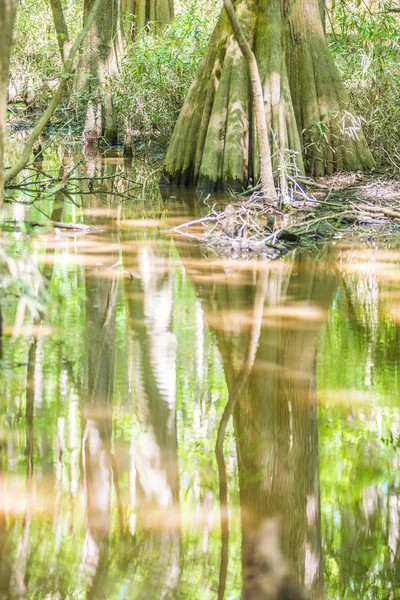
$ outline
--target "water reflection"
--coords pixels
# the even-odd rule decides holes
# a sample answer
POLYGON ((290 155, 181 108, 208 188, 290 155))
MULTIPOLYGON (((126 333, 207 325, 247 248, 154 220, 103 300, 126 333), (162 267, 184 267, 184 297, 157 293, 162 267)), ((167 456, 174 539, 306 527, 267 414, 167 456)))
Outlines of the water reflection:
MULTIPOLYGON (((329 263, 319 266, 311 256, 299 256, 295 262, 255 262, 247 285, 233 286, 231 269, 214 271, 203 284, 199 284, 196 269, 194 285, 201 299, 206 321, 215 332, 218 347, 222 357, 229 395, 238 394, 234 410, 234 423, 238 460, 240 499, 242 522, 242 560, 245 574, 242 592, 242 598, 267 598, 272 583, 267 571, 275 568, 278 560, 282 580, 276 582, 277 598, 287 584, 287 573, 291 573, 308 588, 310 598, 322 598, 322 566, 318 442, 315 394, 315 362, 319 330, 332 300, 337 283, 335 274, 329 263), (261 316, 270 312, 276 317, 265 324, 263 320, 256 341, 252 339, 253 331, 239 315, 246 313, 248 322, 257 322, 257 306, 261 299, 261 316), (261 523, 275 518, 279 534, 268 534, 256 541, 261 523), (270 555, 275 543, 267 539, 277 537, 275 553, 278 557, 278 547, 283 551, 281 560, 270 555), (249 359, 249 353, 254 352, 254 357, 244 379, 243 367, 249 359), (217 315, 223 315, 223 323, 213 328, 217 315), (274 370, 263 368, 264 365, 275 365, 274 370), (253 318, 247 311, 254 306, 253 318), (306 309, 308 318, 302 318, 306 309)), ((190 277, 195 249, 186 268, 190 277)))
POLYGON ((127 325, 127 369, 129 376, 129 390, 133 401, 135 420, 129 449, 132 511, 130 518, 130 532, 135 535, 138 528, 143 532, 141 556, 147 563, 147 573, 141 585, 140 598, 152 597, 162 598, 173 593, 179 583, 180 560, 179 476, 176 419, 176 404, 175 359, 176 337, 172 331, 173 288, 171 246, 170 240, 155 247, 151 234, 141 245, 136 256, 124 250, 122 263, 124 271, 136 275, 124 279, 127 325))
MULTIPOLYGON (((82 567, 91 577, 90 587, 87 593, 87 598, 107 598, 105 582, 107 575, 109 547, 111 486, 112 472, 111 466, 113 461, 111 444, 113 407, 112 403, 114 383, 114 357, 117 290, 117 280, 99 278, 91 275, 86 267, 85 272, 86 304, 86 344, 87 356, 85 384, 81 401, 82 423, 82 469, 86 502, 87 526, 82 559, 82 567)), ((118 474, 114 470, 115 486, 118 491, 118 474)))
MULTIPOLYGON (((55 221, 84 222, 90 230, 44 232, 36 239, 34 255, 47 282, 51 300, 46 315, 34 321, 27 316, 16 341, 11 338, 15 316, 15 298, 2 297, 3 326, 0 395, 0 598, 84 598, 99 599, 218 598, 397 598, 399 594, 399 508, 398 451, 400 431, 399 392, 399 331, 396 320, 398 254, 370 247, 319 249, 319 255, 300 253, 281 261, 221 259, 170 233, 170 225, 208 208, 194 198, 164 198, 149 185, 145 194, 132 183, 149 177, 138 166, 89 156, 76 177, 90 173, 91 180, 79 179, 72 201, 59 192, 54 200, 42 199, 37 207, 21 205, 18 210, 35 220, 43 211, 55 221), (223 463, 215 452, 215 443, 223 422, 223 463), (120 169, 126 179, 114 178, 120 169)), ((19 234, 7 234, 13 243, 26 244, 19 234)))

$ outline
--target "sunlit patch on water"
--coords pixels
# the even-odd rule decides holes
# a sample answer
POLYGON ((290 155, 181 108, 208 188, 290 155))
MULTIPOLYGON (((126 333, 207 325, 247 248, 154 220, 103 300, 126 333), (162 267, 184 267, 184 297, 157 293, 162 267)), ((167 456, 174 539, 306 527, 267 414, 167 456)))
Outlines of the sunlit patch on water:
POLYGON ((318 399, 319 403, 335 404, 339 405, 355 407, 381 406, 385 406, 389 403, 390 405, 390 398, 373 390, 351 389, 343 388, 345 389, 336 389, 332 390, 326 389, 321 390, 318 395, 318 399))
MULTIPOLYGON (((28 324, 18 329, 18 335, 20 337, 31 338, 32 336, 39 337, 49 336, 53 335, 57 332, 57 328, 47 326, 30 324, 28 324)), ((3 327, 2 333, 6 336, 12 336, 15 332, 14 326, 7 325, 3 327)))
POLYGON ((127 219, 125 220, 121 220, 120 224, 122 228, 129 229, 137 229, 137 228, 141 230, 147 228, 166 228, 166 223, 159 219, 127 219))

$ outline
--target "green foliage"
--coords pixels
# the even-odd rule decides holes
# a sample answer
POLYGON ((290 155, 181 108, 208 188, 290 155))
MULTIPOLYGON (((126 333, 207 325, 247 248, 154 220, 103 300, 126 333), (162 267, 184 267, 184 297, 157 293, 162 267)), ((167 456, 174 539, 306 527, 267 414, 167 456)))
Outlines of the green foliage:
POLYGON ((382 600, 399 597, 400 580, 390 545, 390 518, 385 511, 390 510, 390 499, 397 489, 398 435, 392 431, 398 418, 399 394, 398 349, 398 326, 385 314, 383 303, 374 292, 373 284, 368 278, 347 276, 343 279, 320 340, 317 367, 319 413, 321 504, 325 574, 325 593, 327 598, 357 600, 364 597, 382 600))
MULTIPOLYGON (((20 321, 23 317, 26 307, 34 318, 38 318, 40 314, 45 310, 47 295, 43 278, 31 253, 24 248, 22 250, 17 244, 10 242, 0 248, 0 302, 4 296, 9 296, 13 299, 13 303, 20 305, 20 321)), ((21 322, 17 322, 18 316, 17 314, 16 327, 20 326, 21 322)))
POLYGON ((176 20, 164 29, 163 33, 150 33, 141 37, 129 45, 121 65, 121 71, 113 82, 116 108, 121 116, 129 115, 134 132, 144 137, 155 135, 160 143, 166 144, 170 137, 184 99, 195 74, 196 70, 205 50, 213 24, 213 19, 199 11, 196 6, 192 6, 185 12, 177 16, 176 20))
POLYGON ((364 130, 368 143, 378 163, 388 162, 388 160, 397 160, 398 136, 398 124, 400 120, 400 104, 399 100, 400 80, 400 44, 398 35, 399 25, 399 16, 387 12, 387 4, 379 3, 372 11, 361 5, 340 3, 335 9, 334 15, 330 18, 331 30, 328 34, 331 50, 346 86, 349 91, 355 112, 365 120, 364 130))
MULTIPOLYGON (((46 106, 58 82, 62 66, 58 45, 49 2, 42 0, 20 0, 18 7, 14 31, 14 38, 10 69, 10 102, 24 101, 29 105, 40 108, 46 106)), ((82 3, 78 1, 63 2, 64 13, 72 40, 80 27, 82 10, 82 3)))

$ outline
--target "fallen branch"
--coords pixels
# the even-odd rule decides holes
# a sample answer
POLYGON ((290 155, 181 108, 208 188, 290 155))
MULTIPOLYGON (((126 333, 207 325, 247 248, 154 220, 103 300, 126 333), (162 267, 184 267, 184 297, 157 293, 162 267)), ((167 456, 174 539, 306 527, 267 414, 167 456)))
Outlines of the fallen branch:
POLYGON ((395 210, 386 208, 387 207, 381 206, 363 205, 351 203, 353 207, 357 210, 361 212, 365 212, 373 214, 379 213, 391 218, 400 219, 400 212, 395 210))

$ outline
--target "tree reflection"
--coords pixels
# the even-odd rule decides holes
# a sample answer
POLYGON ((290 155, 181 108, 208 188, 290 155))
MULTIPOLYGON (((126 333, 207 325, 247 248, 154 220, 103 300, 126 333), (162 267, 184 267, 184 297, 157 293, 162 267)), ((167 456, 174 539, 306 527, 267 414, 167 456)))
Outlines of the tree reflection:
POLYGON ((320 425, 326 446, 321 474, 324 492, 324 545, 326 569, 331 596, 358 598, 397 598, 400 590, 399 567, 399 493, 397 436, 399 431, 398 391, 399 387, 399 327, 390 317, 398 304, 397 263, 394 257, 374 246, 366 246, 353 254, 345 248, 340 254, 341 282, 321 343, 321 358, 318 367, 319 393, 324 406, 320 414, 320 425), (393 275, 389 276, 392 261, 393 275))
MULTIPOLYGON (((11 569, 12 563, 10 553, 10 548, 8 527, 6 518, 4 500, 3 501, 0 506, 0 600, 5 600, 8 596, 11 578, 11 569)), ((5 458, 6 450, 6 445, 0 440, 0 498, 5 498, 5 480, 2 466, 5 458)))
POLYGON ((275 598, 289 586, 287 574, 291 573, 307 589, 310 598, 321 598, 323 589, 319 479, 318 436, 315 396, 315 357, 320 326, 332 301, 336 278, 328 267, 321 268, 306 256, 299 255, 294 262, 286 261, 271 263, 261 261, 253 268, 237 269, 230 263, 222 264, 206 277, 201 277, 193 253, 186 267, 202 300, 206 321, 214 331, 222 358, 231 401, 238 388, 238 382, 249 355, 248 351, 254 331, 255 306, 260 285, 265 287, 265 301, 254 364, 240 384, 238 397, 233 411, 238 460, 242 527, 243 598, 275 598), (264 527, 265 519, 274 519, 279 529, 279 540, 274 542, 273 530, 264 527), (273 569, 280 569, 281 577, 276 596, 272 595, 273 569), (259 531, 267 531, 267 538, 259 539, 259 531), (278 563, 281 550, 283 563, 278 563))
POLYGON ((26 397, 25 420, 25 437, 26 445, 25 449, 26 463, 26 479, 25 502, 25 508, 21 540, 15 563, 15 568, 14 572, 16 593, 19 598, 26 598, 28 593, 26 585, 26 571, 28 555, 30 529, 32 516, 33 504, 33 478, 34 464, 33 460, 34 440, 34 411, 35 397, 34 376, 37 359, 37 348, 38 342, 36 333, 33 337, 29 350, 27 374, 26 397))
POLYGON ((138 254, 126 253, 123 258, 124 272, 130 274, 125 280, 125 291, 128 333, 128 369, 136 423, 132 436, 130 454, 131 499, 135 515, 131 521, 132 533, 138 531, 141 539, 140 561, 147 563, 146 575, 136 598, 161 597, 170 596, 179 584, 180 562, 179 473, 178 464, 176 414, 175 352, 176 341, 172 329, 172 312, 173 300, 171 242, 154 239, 151 234, 146 236, 138 254), (155 544, 158 548, 157 559, 154 555, 155 544))
MULTIPOLYGON (((82 467, 86 501, 87 527, 82 560, 82 567, 91 579, 86 598, 95 600, 107 597, 107 574, 108 570, 111 499, 113 471, 112 436, 113 401, 115 357, 115 335, 118 280, 112 274, 108 277, 102 276, 95 267, 91 269, 87 266, 85 270, 86 305, 86 347, 87 351, 85 384, 81 399, 82 425, 82 467)), ((94 210, 99 207, 99 202, 94 194, 88 196, 87 206, 94 210)), ((114 470, 114 482, 118 481, 116 472, 114 470)))
POLYGON ((83 219, 91 228, 37 234, 52 301, 42 322, 12 344, 9 333, 15 311, 6 297, 2 304, 4 320, 0 438, 0 599, 20 597, 111 599, 118 598, 216 598, 231 597, 249 599, 320 597, 393 599, 398 596, 400 564, 398 450, 399 329, 395 321, 398 296, 379 280, 381 270, 373 266, 374 276, 348 272, 344 258, 335 269, 344 268, 339 285, 327 259, 304 255, 277 262, 206 257, 188 239, 176 241, 185 268, 164 225, 166 214, 174 225, 182 214, 202 209, 192 198, 184 209, 170 199, 166 205, 146 192, 131 201, 139 174, 126 171, 124 179, 113 178, 122 165, 89 157, 87 168, 93 182, 80 178, 81 196, 72 207, 60 192, 47 210, 54 221, 83 219), (223 535, 221 552, 218 506, 218 478, 213 450, 219 423, 220 473, 223 535), (320 407, 317 420, 315 389, 317 375, 320 407), (324 562, 321 546, 322 511, 324 562), (322 561, 326 575, 323 590, 322 561))
MULTIPOLYGON (((249 377, 248 384, 233 416, 237 438, 243 533, 243 553, 245 561, 249 551, 246 547, 254 529, 267 517, 277 517, 280 527, 280 544, 290 572, 306 587, 311 598, 322 598, 322 570, 319 477, 318 434, 316 413, 314 367, 319 330, 325 312, 331 304, 334 280, 330 273, 322 272, 305 257, 300 257, 293 266, 286 290, 286 299, 282 304, 293 309, 287 316, 285 310, 268 325, 262 328, 255 368, 249 377)), ((257 597, 251 594, 255 584, 251 578, 244 577, 244 598, 257 597)))

